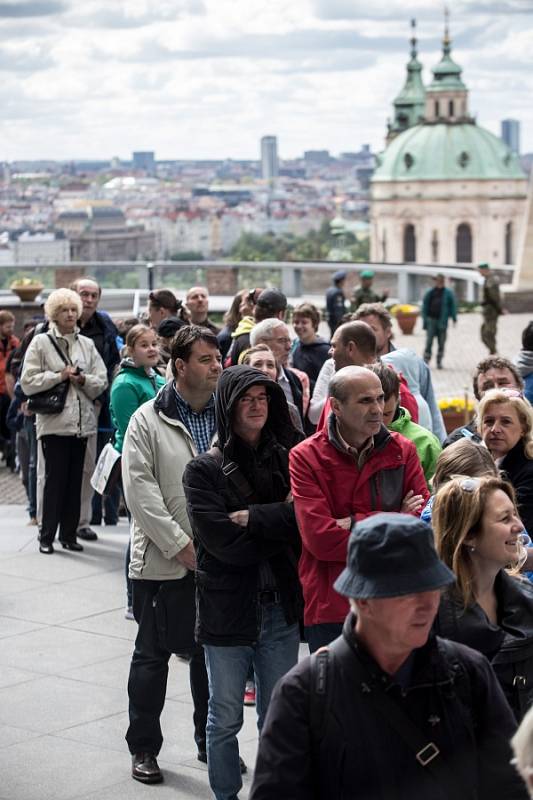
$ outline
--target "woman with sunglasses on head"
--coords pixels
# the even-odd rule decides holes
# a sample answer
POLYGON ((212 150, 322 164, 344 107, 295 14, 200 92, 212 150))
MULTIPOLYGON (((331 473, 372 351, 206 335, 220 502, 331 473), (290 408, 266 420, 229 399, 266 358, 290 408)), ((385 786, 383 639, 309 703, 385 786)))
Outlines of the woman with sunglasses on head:
POLYGON ((491 663, 517 719, 521 719, 533 701, 533 586, 517 574, 525 559, 523 525, 517 511, 513 489, 509 483, 497 477, 470 478, 460 475, 447 483, 438 491, 433 508, 433 525, 438 553, 445 564, 454 571, 458 582, 444 593, 434 627, 439 636, 463 643, 484 654, 491 663))
POLYGON ((478 430, 486 446, 494 459, 496 464, 513 486, 516 493, 519 513, 527 532, 533 531, 533 411, 531 405, 517 389, 494 389, 485 394, 480 403, 478 413, 478 430))

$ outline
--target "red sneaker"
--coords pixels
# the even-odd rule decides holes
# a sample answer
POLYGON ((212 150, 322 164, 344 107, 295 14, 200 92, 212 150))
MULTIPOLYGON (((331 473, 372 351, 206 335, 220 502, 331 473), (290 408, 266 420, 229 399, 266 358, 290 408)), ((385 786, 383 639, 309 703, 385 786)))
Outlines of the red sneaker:
POLYGON ((256 702, 256 693, 255 684, 252 682, 247 682, 246 684, 243 704, 246 706, 255 706, 256 702))

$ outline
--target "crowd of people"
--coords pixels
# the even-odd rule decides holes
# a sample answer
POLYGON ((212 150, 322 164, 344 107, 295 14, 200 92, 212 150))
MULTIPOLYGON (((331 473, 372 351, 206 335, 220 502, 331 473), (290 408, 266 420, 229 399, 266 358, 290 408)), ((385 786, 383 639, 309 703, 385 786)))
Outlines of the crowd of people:
POLYGON ((533 727, 533 585, 533 413, 527 380, 533 372, 533 322, 526 328, 515 364, 494 353, 477 364, 472 381, 477 407, 473 420, 447 435, 435 396, 429 364, 434 337, 438 340, 437 367, 442 366, 446 325, 457 317, 454 298, 439 277, 424 301, 428 337, 423 355, 393 345, 391 314, 371 287, 373 275, 367 271, 348 311, 339 301, 345 274, 337 273, 327 299, 331 341, 319 336, 320 311, 308 302, 293 308, 290 329, 286 296, 275 288, 243 290, 236 295, 220 328, 209 318, 209 296, 205 287, 192 287, 181 302, 170 289, 151 290, 145 315, 116 322, 98 307, 102 288, 88 276, 47 296, 44 319, 31 321, 18 341, 10 312, 0 311, 0 392, 4 454, 20 464, 28 496, 29 522, 37 526, 39 552, 52 556, 56 535, 70 557, 98 538, 91 525, 114 525, 123 511, 131 529, 125 560, 126 617, 138 625, 128 682, 129 724, 126 734, 134 779, 149 784, 164 780, 157 759, 164 740, 160 720, 165 701, 169 661, 173 653, 188 662, 198 760, 207 764, 211 789, 216 800, 236 800, 247 768, 237 747, 245 697, 256 706, 260 743, 251 794, 253 800, 325 798, 525 798, 533 760, 532 733, 515 734, 518 723, 533 727), (96 494, 93 474, 110 449, 121 470, 96 494), (521 775, 510 764, 512 735, 521 775), (310 656, 298 661, 300 643, 306 642, 310 656))

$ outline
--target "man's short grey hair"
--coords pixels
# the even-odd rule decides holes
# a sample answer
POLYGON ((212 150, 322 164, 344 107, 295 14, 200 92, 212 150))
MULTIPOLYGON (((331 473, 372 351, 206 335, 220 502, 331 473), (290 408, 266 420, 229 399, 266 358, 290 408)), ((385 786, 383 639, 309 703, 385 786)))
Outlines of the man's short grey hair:
POLYGON ((274 338, 274 330, 281 326, 287 327, 283 321, 278 318, 268 318, 256 324, 252 329, 250 335, 250 342, 251 346, 255 346, 260 343, 267 342, 273 338, 274 338))
MULTIPOLYGON (((369 373, 374 375, 373 371, 365 367, 357 366, 346 366, 337 371, 331 379, 328 386, 328 395, 342 403, 346 401, 349 395, 351 382, 355 379, 362 377, 368 377, 369 373)), ((379 379, 376 374, 376 379, 379 383, 379 379)))
POLYGON ((523 719, 511 742, 515 757, 514 762, 520 774, 524 780, 528 788, 531 798, 533 795, 533 708, 530 708, 523 719))

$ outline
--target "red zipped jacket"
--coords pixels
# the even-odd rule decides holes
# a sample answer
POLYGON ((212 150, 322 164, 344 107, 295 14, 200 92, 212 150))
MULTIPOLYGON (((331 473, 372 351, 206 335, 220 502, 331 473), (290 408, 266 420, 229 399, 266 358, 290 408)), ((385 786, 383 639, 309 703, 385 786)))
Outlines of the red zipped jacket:
POLYGON ((389 431, 384 425, 374 439, 374 447, 360 470, 352 457, 344 451, 338 441, 333 415, 329 416, 328 425, 292 449, 289 458, 291 485, 297 519, 302 541, 302 553, 299 564, 299 574, 305 600, 304 625, 342 622, 348 611, 348 601, 334 590, 333 583, 346 564, 347 548, 350 531, 338 526, 336 520, 351 517, 354 523, 374 513, 382 511, 400 512, 404 496, 411 490, 428 500, 429 493, 415 445, 400 434, 389 431))

